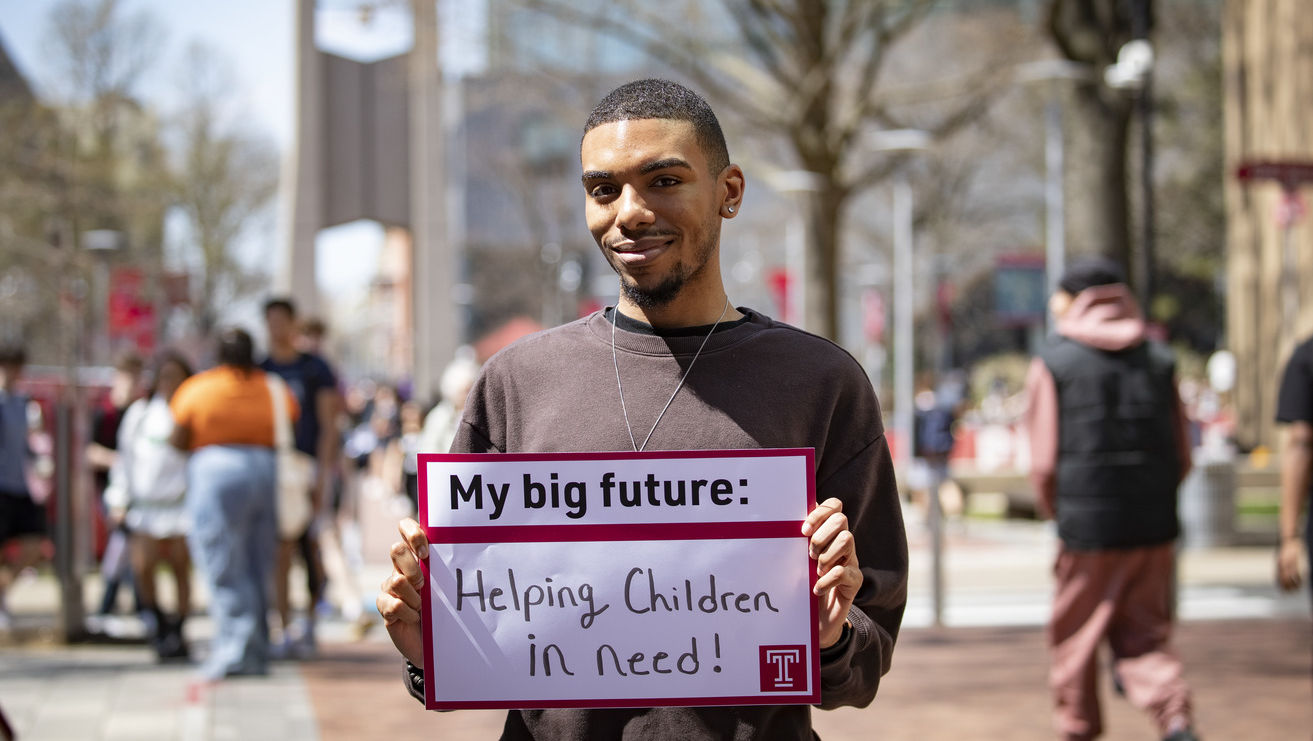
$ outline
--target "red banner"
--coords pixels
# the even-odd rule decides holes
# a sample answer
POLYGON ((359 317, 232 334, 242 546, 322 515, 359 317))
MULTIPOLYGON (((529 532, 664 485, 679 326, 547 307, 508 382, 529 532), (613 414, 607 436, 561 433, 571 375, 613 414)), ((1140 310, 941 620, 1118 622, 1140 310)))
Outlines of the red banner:
POLYGON ((129 341, 140 353, 147 354, 153 352, 155 343, 156 314, 154 306, 146 294, 146 282, 143 269, 130 267, 113 268, 110 276, 106 312, 107 333, 114 347, 129 341))

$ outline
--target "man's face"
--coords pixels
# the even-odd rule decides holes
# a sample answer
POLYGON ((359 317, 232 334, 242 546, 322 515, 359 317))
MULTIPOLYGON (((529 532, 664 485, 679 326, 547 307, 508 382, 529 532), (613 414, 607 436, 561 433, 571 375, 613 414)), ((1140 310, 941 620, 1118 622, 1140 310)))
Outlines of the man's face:
MULTIPOLYGON (((726 198, 725 173, 710 173, 705 155, 689 122, 663 119, 640 119, 614 122, 598 126, 585 135, 581 148, 587 224, 606 259, 619 275, 624 296, 641 308, 667 306, 687 287, 718 278, 718 265, 712 261, 717 254, 722 204, 726 198)), ((732 166, 725 171, 739 172, 732 166)))
POLYGON ((282 344, 290 343, 294 339, 295 325, 294 318, 285 310, 277 306, 266 311, 265 315, 268 333, 271 343, 282 344))

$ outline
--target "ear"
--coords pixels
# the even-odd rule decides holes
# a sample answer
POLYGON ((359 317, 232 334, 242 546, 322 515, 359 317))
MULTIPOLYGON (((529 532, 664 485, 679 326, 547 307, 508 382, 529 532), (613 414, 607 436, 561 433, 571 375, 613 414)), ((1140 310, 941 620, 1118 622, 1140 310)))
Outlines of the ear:
POLYGON ((724 218, 734 218, 740 212, 745 190, 745 180, 743 172, 737 164, 730 164, 722 172, 719 179, 720 193, 720 215, 724 218))
POLYGON ((1070 307, 1074 299, 1072 295, 1063 290, 1059 289, 1052 294, 1049 300, 1048 307, 1052 315, 1056 318, 1061 318, 1067 311, 1070 307))

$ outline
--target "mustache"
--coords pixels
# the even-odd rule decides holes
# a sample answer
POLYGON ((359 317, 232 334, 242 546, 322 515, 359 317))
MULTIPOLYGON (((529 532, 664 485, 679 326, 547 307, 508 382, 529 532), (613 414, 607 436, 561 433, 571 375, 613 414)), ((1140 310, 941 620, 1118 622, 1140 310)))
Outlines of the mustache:
POLYGON ((640 241, 646 239, 675 237, 679 235, 676 231, 668 229, 649 229, 641 232, 632 232, 622 231, 620 236, 613 238, 603 240, 602 246, 608 248, 613 248, 618 245, 627 243, 640 241))

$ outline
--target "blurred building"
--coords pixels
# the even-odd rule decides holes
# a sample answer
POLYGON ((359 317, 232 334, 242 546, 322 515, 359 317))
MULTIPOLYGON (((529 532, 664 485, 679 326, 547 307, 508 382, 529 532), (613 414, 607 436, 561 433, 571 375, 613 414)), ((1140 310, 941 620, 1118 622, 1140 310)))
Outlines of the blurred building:
POLYGON ((383 244, 376 264, 374 277, 364 295, 353 301, 328 301, 325 307, 330 323, 331 346, 329 355, 353 376, 364 376, 393 383, 410 377, 413 354, 412 291, 411 271, 412 259, 410 236, 406 230, 394 227, 385 229, 383 244))
MULTIPOLYGON (((366 218, 382 224, 387 235, 378 273, 362 306, 345 312, 326 296, 338 336, 360 338, 361 348, 346 350, 344 365, 363 374, 399 380, 415 372, 416 394, 425 394, 416 358, 433 333, 420 325, 425 301, 437 301, 457 343, 473 342, 518 316, 549 326, 572 320, 615 298, 617 281, 585 228, 577 151, 582 124, 595 101, 618 83, 656 72, 640 51, 609 36, 503 0, 444 6, 442 41, 464 56, 442 53, 444 69, 439 97, 441 126, 429 130, 442 144, 438 185, 423 196, 417 189, 418 145, 413 53, 362 62, 304 46, 314 3, 301 0, 301 94, 293 198, 291 250, 285 253, 281 287, 301 300, 313 290, 313 234, 319 229, 366 218), (432 282, 420 261, 426 248, 450 260, 450 281, 432 282), (421 220, 429 220, 428 248, 414 236, 421 220)), ((735 298, 773 313, 764 288, 754 293, 748 286, 763 284, 757 243, 772 244, 784 224, 777 210, 756 207, 733 225, 735 298)), ((753 189, 754 203, 769 202, 766 191, 753 189)))
POLYGON ((1238 444, 1243 448, 1277 443, 1273 421, 1279 374, 1296 343, 1313 333, 1313 261, 1313 240, 1305 198, 1309 181, 1313 179, 1313 75, 1313 16, 1305 0, 1227 0, 1223 22, 1227 236, 1228 345, 1238 359, 1235 393, 1238 444), (1282 185, 1279 167, 1242 182, 1237 175, 1241 165, 1257 163, 1295 165, 1285 171, 1290 180, 1282 185))

